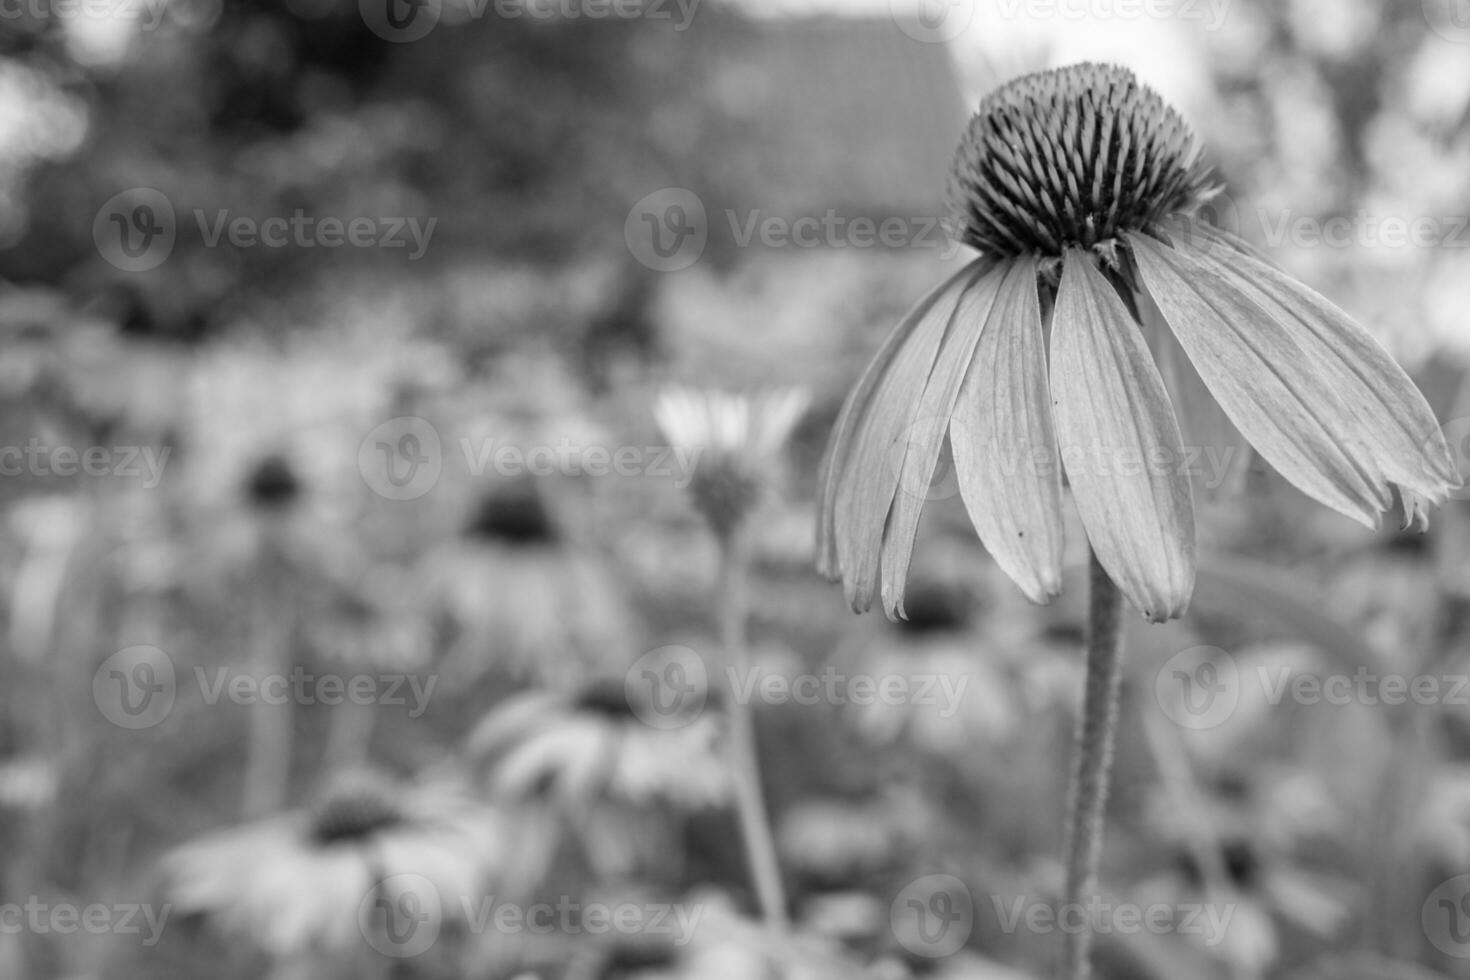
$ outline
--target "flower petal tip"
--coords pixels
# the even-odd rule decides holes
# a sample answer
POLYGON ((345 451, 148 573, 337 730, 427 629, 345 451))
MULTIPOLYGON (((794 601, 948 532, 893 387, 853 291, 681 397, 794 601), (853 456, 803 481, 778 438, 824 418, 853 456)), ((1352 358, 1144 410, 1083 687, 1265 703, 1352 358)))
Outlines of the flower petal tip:
POLYGON ((1412 529, 1421 534, 1427 532, 1430 524, 1429 511, 1434 502, 1429 498, 1415 491, 1400 487, 1399 493, 1403 514, 1400 530, 1405 531, 1412 529))
POLYGON ((1034 604, 1041 606, 1047 606, 1062 593, 1062 586, 1059 578, 1049 577, 1041 580, 1020 584, 1021 590, 1027 599, 1034 604))
POLYGON ((1187 598, 1182 601, 1171 606, 1161 603, 1157 607, 1142 610, 1143 617, 1151 624, 1156 625, 1164 623, 1172 619, 1182 618, 1188 611, 1189 602, 1187 598))

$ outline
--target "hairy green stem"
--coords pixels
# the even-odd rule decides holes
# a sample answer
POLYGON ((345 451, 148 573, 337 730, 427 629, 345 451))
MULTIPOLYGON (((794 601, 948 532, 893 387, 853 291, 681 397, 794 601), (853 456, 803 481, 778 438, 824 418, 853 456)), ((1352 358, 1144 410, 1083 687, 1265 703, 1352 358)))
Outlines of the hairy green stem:
POLYGON ((775 846, 765 807, 751 706, 735 695, 734 675, 749 668, 750 659, 746 641, 747 599, 747 553, 739 531, 721 535, 720 581, 718 586, 720 635, 730 682, 724 692, 730 727, 727 749, 728 762, 734 783, 738 819, 748 867, 764 921, 773 928, 784 930, 787 924, 786 905, 775 846))
MULTIPOLYGON (((1063 909, 1070 916, 1089 908, 1095 885, 1104 827, 1104 816, 1117 726, 1122 652, 1120 634, 1122 604, 1121 593, 1093 554, 1090 563, 1090 598, 1084 702, 1077 727, 1066 839, 1066 874, 1063 909)), ((1063 976, 1068 980, 1087 980, 1093 924, 1088 920, 1083 927, 1065 932, 1063 976)))

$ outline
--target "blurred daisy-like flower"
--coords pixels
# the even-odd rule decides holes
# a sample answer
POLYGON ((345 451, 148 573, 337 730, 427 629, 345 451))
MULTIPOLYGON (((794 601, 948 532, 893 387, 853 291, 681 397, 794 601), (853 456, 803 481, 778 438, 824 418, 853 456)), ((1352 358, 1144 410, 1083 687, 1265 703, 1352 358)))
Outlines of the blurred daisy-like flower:
POLYGON ((507 481, 488 490, 473 509, 459 536, 428 557, 428 586, 432 603, 446 618, 455 636, 446 655, 449 671, 460 677, 474 680, 496 665, 516 674, 561 681, 584 674, 593 663, 618 658, 632 631, 618 586, 598 561, 568 541, 534 478, 526 477, 507 481))
POLYGON ((771 980, 838 980, 864 974, 863 965, 830 939, 800 932, 775 933, 763 924, 741 916, 730 897, 710 888, 689 894, 674 907, 687 927, 674 932, 659 948, 639 937, 638 961, 620 965, 616 975, 643 980, 674 980, 716 978, 723 980, 771 980))
POLYGON ((162 861, 170 901, 181 915, 204 917, 226 933, 246 940, 281 962, 320 957, 331 963, 367 951, 375 938, 363 908, 371 907, 377 890, 407 881, 434 892, 444 916, 471 905, 516 842, 490 811, 461 799, 449 789, 399 787, 380 777, 363 774, 345 778, 325 792, 315 806, 212 833, 177 848, 162 861))
POLYGON ((915 577, 910 586, 905 619, 865 638, 860 649, 833 659, 833 670, 870 679, 876 694, 845 704, 845 715, 870 742, 885 745, 903 740, 929 752, 970 754, 976 745, 996 745, 1005 741, 1018 724, 1016 684, 1003 674, 994 657, 976 656, 976 646, 984 644, 976 629, 977 596, 961 582, 928 571, 915 577))
POLYGON ((546 806, 581 845, 590 862, 599 869, 622 870, 667 850, 671 822, 681 813, 722 805, 729 795, 729 777, 717 750, 722 728, 710 710, 692 711, 677 724, 642 700, 637 688, 618 680, 594 680, 573 692, 530 691, 498 704, 471 734, 468 743, 470 761, 482 772, 492 797, 509 802, 546 806))
POLYGON ((1197 142, 1178 115, 1124 68, 1084 64, 1021 77, 984 98, 957 151, 951 182, 959 237, 981 255, 922 300, 892 333, 848 398, 835 427, 823 471, 818 539, 819 567, 844 582, 848 601, 862 612, 878 590, 888 615, 902 615, 905 583, 921 511, 946 438, 953 452, 959 490, 978 535, 1004 571, 1034 601, 1045 602, 1061 590, 1063 473, 1097 559, 1128 600, 1154 622, 1177 616, 1187 607, 1195 579, 1195 532, 1188 446, 1212 446, 1211 432, 1228 426, 1306 495, 1372 528, 1399 493, 1407 520, 1423 525, 1425 510, 1460 482, 1438 424, 1418 389, 1366 331, 1325 299, 1273 267, 1237 240, 1195 219, 1216 189, 1197 142))
POLYGON ((696 454, 689 487, 698 510, 719 537, 728 537, 759 507, 773 481, 783 448, 810 401, 809 393, 801 389, 790 388, 750 395, 672 388, 662 393, 654 408, 655 419, 667 440, 696 454))

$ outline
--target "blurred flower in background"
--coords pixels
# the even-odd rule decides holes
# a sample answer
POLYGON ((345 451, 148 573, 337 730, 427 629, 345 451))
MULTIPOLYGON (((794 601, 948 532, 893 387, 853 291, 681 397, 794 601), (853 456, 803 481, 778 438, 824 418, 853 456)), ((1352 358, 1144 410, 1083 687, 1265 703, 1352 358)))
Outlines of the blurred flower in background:
POLYGON ((603 873, 633 873, 638 867, 662 866, 675 857, 667 847, 685 815, 726 803, 730 779, 716 746, 722 735, 717 713, 706 710, 690 715, 684 724, 653 726, 649 720, 661 717, 654 707, 639 700, 645 687, 599 677, 565 692, 538 691, 517 695, 494 707, 471 733, 467 742, 467 757, 481 774, 491 798, 532 805, 579 847, 588 863, 603 873))
POLYGON ((279 963, 307 962, 345 977, 372 960, 382 941, 373 935, 363 911, 380 889, 406 885, 435 893, 446 914, 463 914, 465 897, 483 894, 516 846, 513 832, 494 812, 442 787, 404 786, 370 773, 343 777, 323 792, 311 808, 216 832, 181 846, 162 859, 167 893, 180 916, 200 916, 240 942, 261 948, 279 963))
POLYGON ((426 556, 419 570, 430 606, 442 616, 448 633, 443 668, 459 680, 472 683, 496 668, 514 677, 532 677, 564 685, 573 683, 598 665, 627 662, 632 632, 631 618, 620 585, 596 555, 572 542, 551 512, 544 486, 531 476, 503 480, 484 491, 457 537, 426 556))

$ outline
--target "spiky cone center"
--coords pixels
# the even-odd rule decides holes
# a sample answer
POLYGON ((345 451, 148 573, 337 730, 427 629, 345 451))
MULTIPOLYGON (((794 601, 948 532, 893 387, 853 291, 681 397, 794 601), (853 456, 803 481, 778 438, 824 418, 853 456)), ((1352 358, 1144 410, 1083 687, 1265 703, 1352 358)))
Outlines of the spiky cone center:
POLYGON ((1210 168, 1203 162, 1198 142, 1180 116, 1125 68, 1085 63, 1030 75, 1010 82, 985 97, 969 124, 956 153, 951 175, 952 206, 960 240, 989 256, 1003 258, 1029 253, 1058 260, 1069 246, 1109 253, 1121 232, 1149 230, 1168 216, 1190 212, 1215 192, 1210 168))

